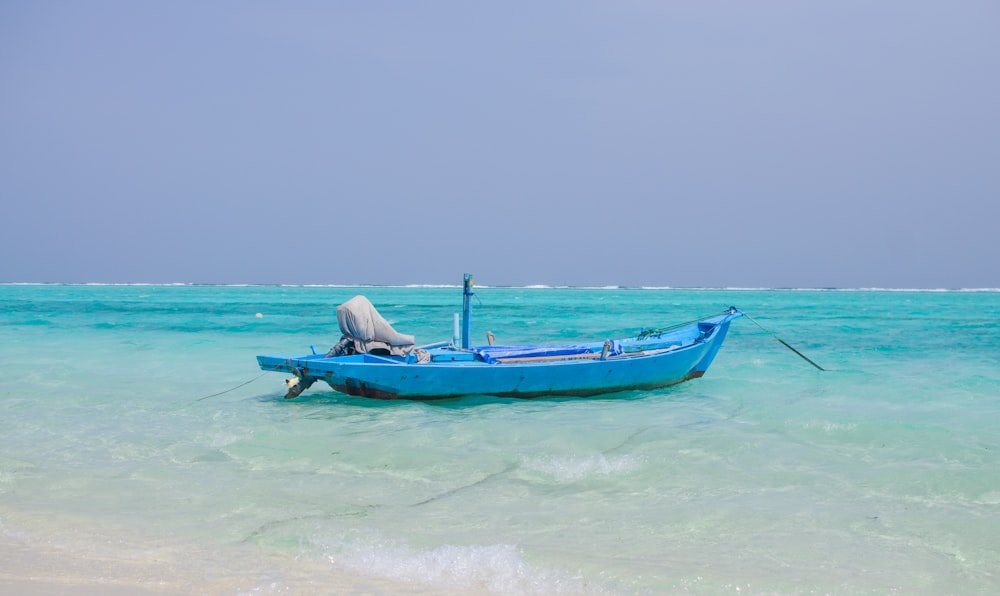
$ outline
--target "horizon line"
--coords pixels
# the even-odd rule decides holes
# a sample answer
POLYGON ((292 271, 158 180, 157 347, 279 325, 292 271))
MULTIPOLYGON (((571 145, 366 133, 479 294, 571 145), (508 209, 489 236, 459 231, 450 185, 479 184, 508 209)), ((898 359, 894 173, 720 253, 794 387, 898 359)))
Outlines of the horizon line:
MULTIPOLYGON (((559 285, 537 284, 515 285, 497 285, 477 284, 476 288, 495 289, 570 289, 593 290, 672 290, 695 291, 768 291, 891 292, 1000 292, 1000 288, 972 287, 948 288, 944 287, 922 288, 892 287, 808 287, 777 286, 773 287, 711 286, 585 285, 559 285)), ((194 282, 0 282, 0 286, 69 286, 92 287, 254 287, 319 288, 348 288, 449 289, 462 288, 462 284, 325 284, 303 283, 298 284, 280 283, 216 283, 194 282)))

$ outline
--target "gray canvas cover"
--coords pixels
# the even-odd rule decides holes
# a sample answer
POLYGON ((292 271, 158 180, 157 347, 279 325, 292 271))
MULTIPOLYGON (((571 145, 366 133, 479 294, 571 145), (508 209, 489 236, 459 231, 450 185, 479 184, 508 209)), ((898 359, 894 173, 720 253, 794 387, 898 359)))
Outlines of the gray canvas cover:
POLYGON ((398 333, 378 312, 365 296, 358 295, 337 307, 336 312, 342 336, 341 345, 351 341, 356 353, 367 353, 377 350, 384 350, 393 355, 404 356, 414 350, 415 336, 398 333))

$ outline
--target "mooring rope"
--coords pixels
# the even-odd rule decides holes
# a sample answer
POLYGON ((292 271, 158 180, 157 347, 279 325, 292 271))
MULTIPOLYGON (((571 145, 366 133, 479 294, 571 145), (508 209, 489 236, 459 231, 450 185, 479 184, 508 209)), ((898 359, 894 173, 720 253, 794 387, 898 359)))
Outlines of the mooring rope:
POLYGON ((821 371, 827 371, 824 369, 810 359, 769 330, 765 328, 744 311, 743 315, 749 320, 762 330, 769 334, 786 347, 815 367, 821 371))
POLYGON ((713 317, 719 314, 725 314, 730 313, 730 309, 726 309, 720 313, 713 315, 709 315, 693 320, 664 327, 652 329, 641 329, 637 337, 640 340, 646 339, 655 335, 661 335, 670 331, 691 325, 713 317))
POLYGON ((209 395, 199 398, 194 401, 201 401, 206 399, 224 394, 235 390, 249 384, 254 381, 260 378, 266 374, 271 371, 265 371, 257 376, 247 381, 229 389, 213 394, 209 395))

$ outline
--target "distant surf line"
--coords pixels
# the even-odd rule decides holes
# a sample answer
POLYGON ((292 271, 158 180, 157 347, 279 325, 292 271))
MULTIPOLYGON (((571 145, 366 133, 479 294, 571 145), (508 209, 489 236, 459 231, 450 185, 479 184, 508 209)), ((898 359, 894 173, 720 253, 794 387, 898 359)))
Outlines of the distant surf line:
MULTIPOLYGON (((617 291, 621 290, 656 291, 730 291, 741 292, 762 291, 785 292, 889 292, 912 293, 999 293, 1000 288, 907 288, 873 287, 844 288, 828 287, 750 287, 734 286, 730 287, 694 286, 640 286, 617 285, 587 286, 534 284, 524 285, 497 285, 477 284, 476 289, 553 290, 617 291)), ((408 289, 461 289, 463 285, 455 284, 301 284, 231 283, 169 282, 158 283, 150 282, 0 282, 0 287, 33 287, 42 286, 65 287, 165 287, 275 288, 343 289, 360 288, 408 289)))

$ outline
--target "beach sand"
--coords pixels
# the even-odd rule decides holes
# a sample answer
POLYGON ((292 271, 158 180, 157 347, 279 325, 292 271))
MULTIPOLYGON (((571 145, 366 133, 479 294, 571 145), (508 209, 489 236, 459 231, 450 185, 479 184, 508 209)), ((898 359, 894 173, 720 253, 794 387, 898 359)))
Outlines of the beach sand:
POLYGON ((77 595, 146 595, 175 593, 181 586, 154 579, 159 571, 156 562, 130 561, 111 559, 102 560, 94 559, 83 560, 56 547, 44 550, 30 547, 10 538, 0 537, 0 593, 33 596, 70 594, 77 595), (142 580, 144 576, 151 579, 142 580))
POLYGON ((197 568, 180 560, 172 560, 156 554, 133 557, 110 553, 81 557, 57 546, 45 548, 32 547, 10 536, 0 536, 0 593, 21 596, 148 596, 170 594, 322 594, 327 593, 369 595, 469 594, 468 589, 460 592, 421 584, 358 576, 318 563, 314 565, 301 560, 263 559, 243 560, 238 569, 228 565, 197 568))

